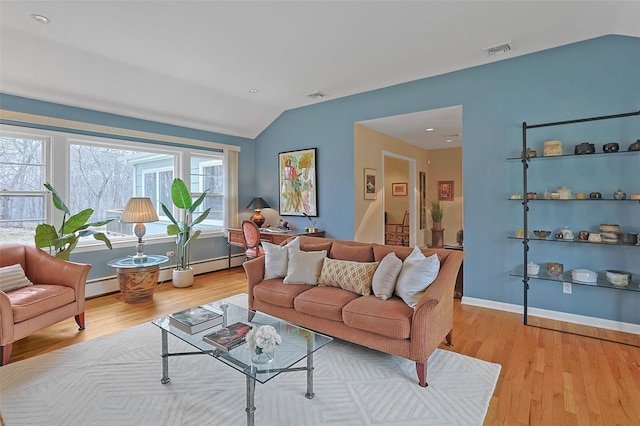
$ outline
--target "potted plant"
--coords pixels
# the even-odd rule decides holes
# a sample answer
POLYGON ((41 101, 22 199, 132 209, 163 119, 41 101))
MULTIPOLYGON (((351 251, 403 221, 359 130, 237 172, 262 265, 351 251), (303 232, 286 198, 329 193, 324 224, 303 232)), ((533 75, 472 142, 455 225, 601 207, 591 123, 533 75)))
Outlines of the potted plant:
POLYGON ((177 246, 176 255, 177 262, 176 267, 173 272, 172 280, 175 287, 188 287, 192 285, 193 281, 193 270, 190 265, 189 252, 189 247, 192 241, 199 237, 201 230, 193 231, 194 226, 204 221, 208 216, 210 212, 210 208, 206 209, 199 217, 193 220, 193 215, 196 210, 204 201, 208 189, 203 192, 194 202, 192 202, 191 193, 182 179, 177 178, 173 180, 171 188, 171 197, 173 205, 180 210, 180 216, 179 221, 175 219, 170 209, 163 203, 161 203, 162 209, 165 214, 172 223, 167 226, 167 231, 168 235, 176 235, 176 242, 177 246))
POLYGON ((111 243, 107 236, 102 232, 91 229, 89 227, 100 227, 115 220, 115 218, 108 219, 103 221, 91 223, 86 223, 94 212, 94 210, 90 208, 85 209, 71 216, 70 211, 55 189, 48 182, 43 185, 52 193, 54 207, 63 212, 63 217, 61 226, 57 230, 53 225, 45 224, 37 225, 34 239, 36 247, 41 248, 48 248, 50 254, 58 258, 69 261, 69 255, 76 246, 80 237, 93 236, 95 240, 103 241, 108 248, 112 249, 111 243))
POLYGON ((443 209, 441 205, 439 200, 433 200, 429 202, 430 206, 431 216, 433 224, 432 229, 432 236, 431 243, 432 247, 440 248, 443 247, 443 243, 444 237, 443 238, 444 230, 442 227, 443 209))

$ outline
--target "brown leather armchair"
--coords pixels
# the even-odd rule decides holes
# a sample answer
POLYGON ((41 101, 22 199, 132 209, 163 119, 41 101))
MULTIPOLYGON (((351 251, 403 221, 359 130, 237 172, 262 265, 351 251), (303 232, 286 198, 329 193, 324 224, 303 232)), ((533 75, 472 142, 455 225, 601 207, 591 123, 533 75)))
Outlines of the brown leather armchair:
POLYGON ((73 316, 80 330, 84 330, 85 291, 86 281, 91 265, 69 262, 54 257, 36 247, 18 244, 1 244, 0 249, 0 267, 20 264, 26 276, 34 284, 5 292, 0 290, 0 366, 8 363, 11 355, 13 342, 23 338, 34 332, 73 316))

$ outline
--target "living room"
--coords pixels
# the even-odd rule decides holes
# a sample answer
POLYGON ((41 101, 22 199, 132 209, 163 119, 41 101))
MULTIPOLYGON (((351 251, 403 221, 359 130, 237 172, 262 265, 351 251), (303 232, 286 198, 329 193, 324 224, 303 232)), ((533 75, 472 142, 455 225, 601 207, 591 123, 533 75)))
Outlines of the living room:
MULTIPOLYGON (((360 155, 355 142, 356 124, 371 119, 461 105, 463 134, 464 218, 464 308, 479 307, 521 314, 523 309, 523 279, 508 273, 523 265, 522 243, 509 238, 522 226, 521 205, 507 198, 522 191, 521 163, 506 160, 519 157, 522 150, 522 123, 543 123, 630 112, 640 110, 640 77, 640 39, 637 33, 620 35, 613 30, 526 54, 509 56, 425 77, 415 76, 402 82, 281 111, 251 138, 237 129, 213 131, 176 124, 161 116, 128 114, 127 102, 101 109, 100 100, 92 100, 94 108, 79 105, 71 94, 52 100, 55 87, 33 85, 23 90, 4 80, 11 67, 3 51, 1 105, 3 125, 42 129, 47 125, 28 123, 27 116, 84 123, 91 126, 121 129, 238 147, 237 217, 248 217, 252 212, 244 208, 254 196, 263 197, 274 209, 278 208, 278 153, 308 148, 317 148, 318 225, 332 238, 382 243, 381 233, 362 226, 378 203, 361 199, 363 168, 381 169, 382 151, 360 155)), ((574 285, 572 294, 566 294, 557 282, 536 281, 529 293, 529 308, 539 317, 619 331, 635 335, 640 334, 639 292, 574 285)), ((574 167, 551 166, 544 171, 551 181, 532 189, 541 193, 573 183, 577 174, 581 182, 572 189, 583 192, 600 191, 610 197, 620 183, 627 194, 640 194, 640 182, 637 156, 614 177, 574 167)), ((541 157, 545 139, 562 139, 566 153, 572 153, 574 145, 587 141, 599 147, 606 142, 618 141, 622 152, 639 137, 640 125, 637 118, 597 122, 585 130, 554 129, 533 135, 531 142, 541 157)), ((540 264, 562 258, 566 270, 585 268, 603 271, 609 268, 633 271, 633 286, 638 287, 637 251, 632 247, 615 248, 600 257, 588 248, 588 260, 583 249, 563 254, 552 248, 530 259, 540 264)), ((556 229, 571 225, 576 230, 604 223, 617 223, 631 231, 640 232, 639 216, 635 205, 625 205, 611 214, 604 209, 580 208, 551 213, 537 223, 556 229)), ((87 288, 99 286, 98 281, 116 281, 107 261, 132 254, 134 240, 110 250, 78 249, 71 260, 93 264, 87 288)), ((193 261, 207 261, 211 270, 226 268, 227 240, 223 232, 193 242, 193 261)), ((176 248, 172 237, 160 242, 147 242, 145 251, 161 255, 176 248)), ((175 102, 177 111, 190 97, 172 91, 166 95, 175 102)), ((299 229, 309 224, 305 217, 285 217, 299 229)), ((237 250, 233 265, 240 265, 244 257, 237 250)), ((3 50, 15 48, 4 45, 15 38, 3 37, 3 50)), ((24 67, 33 67, 35 58, 27 58, 24 67)), ((26 38, 34 49, 40 39, 26 38)), ((216 118, 224 125, 224 113, 217 113, 216 118)), ((631 9, 630 18, 637 17, 637 9, 631 9)), ((70 71, 61 66, 56 72, 70 71)), ((90 93, 90 86, 79 91, 90 93)))

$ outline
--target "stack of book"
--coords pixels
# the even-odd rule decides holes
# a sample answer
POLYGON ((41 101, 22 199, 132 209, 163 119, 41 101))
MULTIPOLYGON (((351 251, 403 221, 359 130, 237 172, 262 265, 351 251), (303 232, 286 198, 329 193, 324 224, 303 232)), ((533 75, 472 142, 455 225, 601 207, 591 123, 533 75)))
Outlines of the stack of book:
POLYGON ((223 317, 222 313, 213 311, 202 306, 197 306, 185 310, 170 314, 169 319, 171 325, 189 334, 194 334, 223 323, 223 317))
POLYGON ((214 332, 203 336, 203 341, 214 346, 223 351, 227 352, 245 343, 245 335, 251 330, 252 326, 241 322, 237 322, 214 332))

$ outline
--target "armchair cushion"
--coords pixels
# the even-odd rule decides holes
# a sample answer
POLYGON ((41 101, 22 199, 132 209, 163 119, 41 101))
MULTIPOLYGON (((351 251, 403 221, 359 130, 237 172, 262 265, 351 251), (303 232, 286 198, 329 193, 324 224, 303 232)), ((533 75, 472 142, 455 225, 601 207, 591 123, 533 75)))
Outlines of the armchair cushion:
POLYGON ((0 268, 0 291, 6 292, 20 288, 30 286, 34 284, 26 277, 23 269, 20 264, 15 264, 13 265, 7 266, 0 268))
POLYGON ((74 302, 75 300, 75 293, 73 288, 56 285, 34 285, 25 287, 7 293, 11 303, 15 323, 39 316, 45 313, 74 302))

